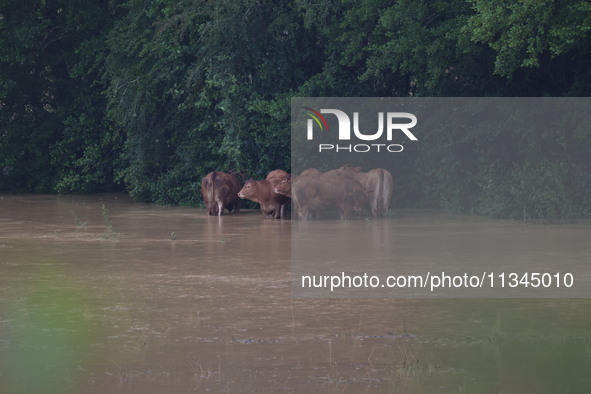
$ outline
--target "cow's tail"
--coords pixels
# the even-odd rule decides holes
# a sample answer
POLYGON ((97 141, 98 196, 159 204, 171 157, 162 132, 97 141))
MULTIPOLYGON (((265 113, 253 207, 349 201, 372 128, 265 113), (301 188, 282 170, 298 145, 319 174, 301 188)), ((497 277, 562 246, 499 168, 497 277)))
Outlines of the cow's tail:
POLYGON ((377 216, 381 216, 384 212, 384 198, 386 191, 384 181, 384 171, 380 169, 379 174, 379 181, 378 185, 379 185, 378 191, 377 202, 377 216))
POLYGON ((210 201, 214 201, 214 186, 216 182, 216 175, 217 175, 216 171, 213 171, 212 174, 211 179, 211 183, 208 188, 207 193, 208 198, 210 201))
POLYGON ((218 175, 216 171, 212 172, 212 200, 216 207, 216 214, 220 216, 223 215, 224 208, 223 203, 219 195, 221 187, 223 186, 223 179, 218 178, 217 175, 218 175))

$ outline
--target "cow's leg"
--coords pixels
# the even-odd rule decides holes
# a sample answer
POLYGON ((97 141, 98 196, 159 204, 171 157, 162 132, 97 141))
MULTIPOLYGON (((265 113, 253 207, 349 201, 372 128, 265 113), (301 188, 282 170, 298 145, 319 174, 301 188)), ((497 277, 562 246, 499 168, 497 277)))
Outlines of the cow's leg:
POLYGON ((305 207, 300 207, 302 206, 298 207, 298 212, 297 210, 298 218, 301 220, 306 220, 307 210, 305 207))
POLYGON ((264 210, 262 206, 261 207, 261 211, 266 219, 270 219, 274 218, 274 211, 268 209, 268 205, 264 210))
POLYGON ((341 214, 341 220, 346 220, 350 219, 352 214, 353 208, 352 203, 350 207, 348 204, 346 204, 338 208, 341 214))
POLYGON ((219 201, 217 201, 218 212, 218 216, 222 216, 224 211, 224 206, 223 202, 219 201))
POLYGON ((372 212, 373 217, 379 217, 379 212, 380 208, 379 203, 379 195, 378 197, 377 193, 374 193, 371 200, 370 204, 372 212))
POLYGON ((299 220, 304 220, 304 216, 305 212, 300 206, 297 210, 297 216, 299 220))

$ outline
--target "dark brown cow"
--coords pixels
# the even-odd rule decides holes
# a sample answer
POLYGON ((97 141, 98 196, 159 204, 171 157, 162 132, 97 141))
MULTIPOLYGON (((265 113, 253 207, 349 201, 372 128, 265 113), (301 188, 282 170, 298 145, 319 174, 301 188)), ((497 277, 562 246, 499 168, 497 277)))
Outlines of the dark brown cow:
POLYGON ((222 216, 225 208, 234 213, 239 211, 241 203, 240 199, 237 195, 240 189, 240 185, 238 179, 233 175, 222 172, 214 171, 205 176, 202 181, 202 192, 207 211, 209 215, 217 215, 222 216))
POLYGON ((336 207, 340 213, 341 219, 349 219, 354 211, 360 211, 368 203, 366 193, 362 186, 355 180, 344 177, 317 175, 302 175, 293 180, 292 187, 292 197, 296 205, 299 218, 303 220, 307 220, 311 218, 313 213, 318 211, 330 209, 336 207))
POLYGON ((285 211, 286 205, 290 202, 290 198, 274 192, 275 186, 280 183, 283 178, 289 174, 282 170, 274 170, 268 174, 265 180, 257 181, 251 178, 245 184, 238 194, 239 198, 247 199, 259 203, 261 211, 266 218, 273 218, 277 219, 285 217, 285 211))

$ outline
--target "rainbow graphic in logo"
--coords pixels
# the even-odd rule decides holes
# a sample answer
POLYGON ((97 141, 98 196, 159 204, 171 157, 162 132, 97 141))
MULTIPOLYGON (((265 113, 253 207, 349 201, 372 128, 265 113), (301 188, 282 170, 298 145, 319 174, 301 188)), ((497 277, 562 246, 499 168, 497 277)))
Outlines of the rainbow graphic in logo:
POLYGON ((317 123, 320 128, 320 130, 324 131, 324 130, 328 131, 328 125, 324 117, 317 111, 308 107, 304 107, 304 108, 309 111, 307 112, 310 117, 317 123))

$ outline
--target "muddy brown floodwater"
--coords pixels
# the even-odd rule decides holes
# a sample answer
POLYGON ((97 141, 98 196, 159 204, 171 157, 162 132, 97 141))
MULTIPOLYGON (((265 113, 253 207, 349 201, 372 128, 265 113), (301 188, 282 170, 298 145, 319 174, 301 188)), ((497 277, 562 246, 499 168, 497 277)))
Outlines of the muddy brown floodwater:
POLYGON ((366 392, 393 393, 586 393, 591 389, 591 301, 584 299, 445 299, 325 299, 292 297, 290 271, 291 226, 289 220, 264 220, 256 210, 222 217, 209 217, 202 209, 136 204, 123 194, 76 197, 44 196, 3 196, 0 200, 0 393, 362 393, 366 392))

